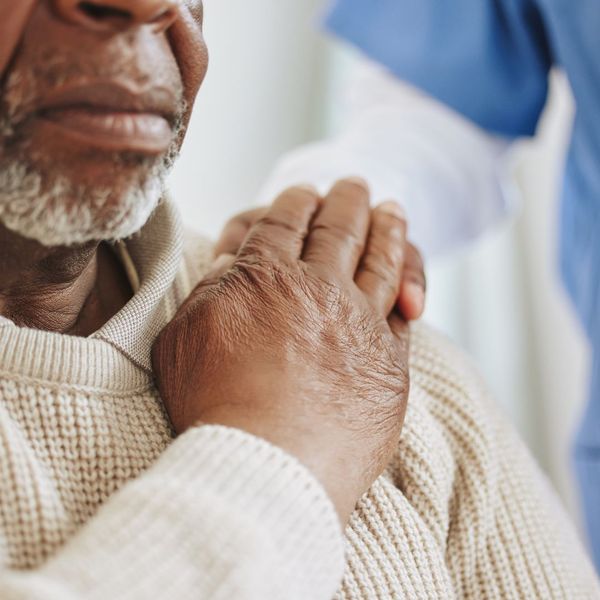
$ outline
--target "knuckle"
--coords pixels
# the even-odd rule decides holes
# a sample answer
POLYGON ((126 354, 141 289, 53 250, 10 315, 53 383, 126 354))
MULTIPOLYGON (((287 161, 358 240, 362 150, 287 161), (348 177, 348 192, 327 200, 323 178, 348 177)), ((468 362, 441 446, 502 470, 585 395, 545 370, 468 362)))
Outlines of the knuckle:
POLYGON ((388 213, 380 212, 376 212, 374 216, 374 231, 376 235, 380 235, 387 238, 392 242, 405 245, 406 228, 407 226, 405 219, 401 217, 388 213))
POLYGON ((234 280, 238 283, 241 276, 242 281, 249 279, 263 278, 268 273, 272 272, 273 268, 271 263, 265 260, 248 257, 245 257, 237 262, 235 267, 233 280, 234 280))
POLYGON ((330 222, 328 223, 315 223, 313 227, 313 231, 322 233, 337 240, 342 240, 346 239, 358 241, 358 237, 352 229, 347 223, 339 222, 330 222))
POLYGON ((264 231, 257 231, 248 239, 244 246, 243 251, 240 256, 247 260, 264 260, 272 258, 273 253, 270 246, 270 240, 272 236, 270 236, 264 231))
POLYGON ((313 225, 312 232, 317 232, 334 242, 336 246, 343 244, 348 246, 349 248, 362 250, 364 247, 366 242, 364 238, 357 233, 349 224, 339 223, 317 223, 313 225))
POLYGON ((244 246, 244 255, 255 255, 261 257, 270 257, 278 255, 279 242, 290 234, 297 235, 299 231, 296 226, 284 219, 277 218, 270 215, 266 215, 259 220, 250 234, 244 246))
POLYGON ((407 283, 413 284, 418 286, 426 290, 427 286, 427 280, 425 274, 421 272, 409 270, 404 273, 403 280, 407 283))
POLYGON ((372 238, 369 244, 368 251, 362 261, 366 263, 371 262, 378 262, 385 266, 394 276, 400 276, 399 270, 405 259, 405 250, 403 244, 375 239, 372 238))
POLYGON ((379 286, 384 285, 390 291, 395 290, 398 286, 399 277, 396 269, 393 264, 384 259, 383 260, 379 257, 370 256, 365 258, 361 267, 362 272, 370 274, 379 280, 379 286))
POLYGON ((403 265, 405 261, 406 256, 404 246, 399 243, 390 243, 385 249, 380 252, 382 259, 386 261, 390 266, 397 273, 401 265, 403 265))
POLYGON ((267 229, 279 229, 290 232, 296 233, 297 229, 292 222, 293 218, 291 212, 284 211, 282 216, 276 216, 269 214, 265 215, 258 221, 258 225, 267 229))

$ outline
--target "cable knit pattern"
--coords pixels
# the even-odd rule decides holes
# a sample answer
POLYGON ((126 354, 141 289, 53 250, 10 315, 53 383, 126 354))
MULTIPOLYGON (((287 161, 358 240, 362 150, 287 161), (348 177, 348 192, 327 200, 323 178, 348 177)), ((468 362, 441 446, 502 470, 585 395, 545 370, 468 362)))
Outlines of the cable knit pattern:
POLYGON ((600 593, 592 568, 555 496, 519 440, 496 409, 466 359, 448 342, 423 326, 414 328, 411 367, 412 385, 409 408, 400 445, 387 470, 359 504, 346 531, 344 576, 344 540, 332 505, 319 484, 298 461, 260 439, 232 429, 204 426, 175 439, 151 376, 150 349, 154 337, 206 271, 211 260, 211 246, 194 236, 184 241, 174 208, 165 202, 142 233, 128 243, 142 282, 133 301, 93 337, 83 339, 22 329, 0 319, 0 596, 3 600, 158 599, 246 600, 485 599, 595 599, 600 593))

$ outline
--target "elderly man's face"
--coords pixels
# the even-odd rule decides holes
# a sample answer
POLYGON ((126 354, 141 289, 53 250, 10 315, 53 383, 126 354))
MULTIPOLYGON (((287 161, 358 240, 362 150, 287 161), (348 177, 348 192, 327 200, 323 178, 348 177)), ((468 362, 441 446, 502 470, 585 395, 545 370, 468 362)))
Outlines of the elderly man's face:
MULTIPOLYGON (((125 237, 140 229, 161 197, 163 181, 182 139, 194 98, 206 71, 207 57, 201 33, 201 1, 177 2, 170 0, 40 0, 28 2, 32 5, 20 26, 9 18, 0 23, 0 37, 17 41, 0 83, 0 221, 11 230, 51 246, 125 237), (3 32, 2 26, 14 28, 3 32)), ((19 4, 28 0, 0 0, 0 3, 19 4)), ((15 10, 5 6, 0 13, 15 10)))

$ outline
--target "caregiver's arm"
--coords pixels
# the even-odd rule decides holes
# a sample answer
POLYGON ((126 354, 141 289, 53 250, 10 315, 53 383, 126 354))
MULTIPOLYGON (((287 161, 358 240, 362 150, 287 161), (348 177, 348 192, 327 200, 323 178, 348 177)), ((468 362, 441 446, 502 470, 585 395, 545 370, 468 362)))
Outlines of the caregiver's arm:
POLYGON ((479 235, 506 215, 511 203, 505 189, 508 140, 488 133, 454 111, 401 81, 378 66, 365 61, 364 66, 348 86, 346 96, 349 107, 349 118, 339 135, 328 140, 298 148, 281 159, 267 180, 259 196, 262 203, 284 188, 296 183, 311 183, 323 192, 338 178, 349 175, 360 175, 368 181, 375 199, 398 198, 406 208, 412 239, 426 256, 444 252, 479 235))

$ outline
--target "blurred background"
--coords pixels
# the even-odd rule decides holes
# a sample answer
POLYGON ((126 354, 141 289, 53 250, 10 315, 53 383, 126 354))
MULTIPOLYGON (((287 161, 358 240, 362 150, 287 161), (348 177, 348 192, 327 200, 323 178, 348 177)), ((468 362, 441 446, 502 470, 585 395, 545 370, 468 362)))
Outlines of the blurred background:
MULTIPOLYGON (((551 98, 536 140, 518 143, 511 160, 519 207, 514 217, 472 245, 428 264, 429 290, 426 318, 473 355, 496 397, 513 420, 540 463, 551 478, 573 516, 579 521, 578 506, 569 472, 569 445, 586 395, 587 345, 559 281, 557 270, 557 208, 563 162, 574 108, 565 78, 557 72, 553 74, 551 98)), ((211 69, 202 90, 181 159, 172 177, 171 189, 182 210, 186 225, 215 238, 226 220, 233 214, 256 204, 258 192, 280 155, 303 143, 332 134, 344 124, 344 88, 364 60, 354 50, 326 36, 319 27, 324 0, 205 0, 205 32, 211 55, 211 69)))

